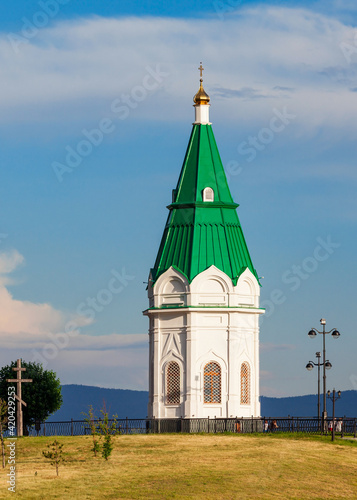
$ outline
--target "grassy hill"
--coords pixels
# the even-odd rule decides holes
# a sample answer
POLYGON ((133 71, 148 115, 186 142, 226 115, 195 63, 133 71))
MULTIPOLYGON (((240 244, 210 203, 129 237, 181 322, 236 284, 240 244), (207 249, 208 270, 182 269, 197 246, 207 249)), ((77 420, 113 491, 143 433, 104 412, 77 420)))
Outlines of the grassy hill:
MULTIPOLYGON (((77 500, 86 499, 125 499, 158 500, 175 498, 184 500, 281 499, 357 499, 357 442, 338 440, 333 444, 329 437, 299 438, 271 434, 262 436, 236 435, 149 435, 115 436, 114 441, 114 451, 107 462, 99 456, 95 458, 91 452, 92 442, 90 436, 57 438, 62 445, 65 462, 59 469, 59 477, 56 477, 55 468, 41 454, 55 438, 20 438, 16 445, 16 497, 25 500, 47 500, 52 498, 77 500)), ((6 474, 10 471, 8 466, 5 470, 0 469, 1 487, 0 498, 12 498, 13 493, 6 491, 6 474)))
MULTIPOLYGON (((110 389, 78 385, 63 385, 62 392, 64 403, 60 409, 50 417, 49 421, 78 420, 83 420, 83 412, 88 412, 88 406, 92 405, 98 416, 104 400, 107 409, 110 414, 118 414, 119 418, 145 418, 147 414, 148 392, 117 389, 110 389)), ((283 417, 288 415, 295 416, 317 416, 317 395, 307 395, 298 397, 280 398, 261 397, 261 416, 267 416, 283 417)), ((357 417, 357 391, 344 391, 341 398, 336 403, 336 414, 340 416, 357 417)), ((328 400, 328 413, 332 415, 332 403, 328 400)))

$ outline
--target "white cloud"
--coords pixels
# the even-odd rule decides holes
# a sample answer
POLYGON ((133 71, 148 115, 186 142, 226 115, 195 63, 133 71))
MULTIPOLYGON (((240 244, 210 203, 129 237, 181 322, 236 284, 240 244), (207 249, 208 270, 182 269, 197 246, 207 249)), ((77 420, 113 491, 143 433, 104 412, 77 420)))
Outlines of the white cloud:
MULTIPOLYGON (((108 350, 100 350, 84 349, 80 351, 68 349, 59 350, 54 359, 42 361, 40 357, 34 357, 33 349, 23 348, 20 344, 12 348, 6 347, 0 351, 0 366, 6 365, 11 361, 20 357, 26 361, 33 361, 42 362, 44 368, 55 371, 62 384, 78 384, 125 389, 142 390, 147 390, 148 382, 148 343, 141 345, 132 342, 136 345, 108 350)), ((79 343, 82 339, 82 334, 78 338, 79 343)), ((84 347, 87 342, 84 338, 84 347)), ((40 354, 42 350, 37 350, 40 354)))
MULTIPOLYGON (((332 0, 331 2, 333 9, 339 9, 347 11, 352 12, 357 10, 357 6, 354 0, 332 0)), ((322 7, 326 9, 326 4, 330 3, 325 1, 326 0, 321 0, 321 2, 317 2, 317 4, 321 4, 322 7)))
POLYGON ((264 342, 266 343, 260 343, 260 350, 266 352, 286 350, 292 350, 296 349, 296 346, 291 344, 276 344, 268 342, 264 342))
POLYGON ((62 384, 74 383, 86 385, 92 385, 102 387, 141 390, 148 390, 148 344, 141 347, 120 349, 111 351, 84 351, 80 352, 64 350, 60 352, 58 356, 51 364, 51 369, 55 370, 60 378, 62 384))
MULTIPOLYGON (((0 289, 0 332, 7 333, 13 335, 23 332, 27 335, 41 335, 48 331, 58 331, 65 320, 64 314, 56 310, 50 304, 37 304, 26 301, 15 300, 8 290, 3 285, 0 289)), ((20 341, 20 337, 16 341, 20 341)))
POLYGON ((22 349, 34 349, 41 353, 46 350, 49 345, 54 346, 59 346, 58 351, 64 350, 71 351, 93 351, 97 352, 102 351, 110 351, 114 352, 119 350, 134 349, 145 347, 148 341, 148 334, 113 334, 92 336, 80 333, 79 329, 70 335, 58 331, 55 333, 50 329, 44 332, 37 333, 26 331, 17 331, 15 336, 9 329, 0 333, 1 343, 3 348, 14 349, 20 345, 22 349))
POLYGON ((248 122, 262 121, 263 117, 271 115, 273 108, 285 104, 296 114, 304 134, 326 123, 335 128, 342 126, 353 136, 356 128, 354 103, 357 97, 350 89, 356 77, 357 54, 353 65, 347 63, 340 48, 341 42, 354 39, 354 29, 339 21, 309 10, 259 6, 253 9, 239 9, 239 15, 228 14, 223 22, 216 18, 210 20, 147 18, 122 18, 116 19, 94 18, 59 23, 51 28, 40 30, 38 35, 21 47, 19 53, 15 54, 5 34, 0 39, 0 72, 3 90, 0 96, 0 107, 12 109, 12 118, 4 112, 3 119, 24 119, 24 107, 32 106, 35 111, 28 119, 63 120, 64 105, 68 107, 68 112, 84 119, 100 118, 104 112, 110 115, 111 100, 131 91, 136 85, 140 85, 146 73, 146 67, 159 65, 171 75, 163 80, 162 89, 134 112, 142 118, 169 120, 186 117, 187 97, 195 92, 198 80, 197 63, 202 59, 206 68, 204 77, 206 89, 222 87, 230 90, 231 94, 221 98, 220 104, 214 110, 215 115, 248 122), (287 87, 295 89, 293 95, 276 92, 276 87, 287 87), (256 95, 271 96, 255 105, 256 95), (174 116, 171 111, 173 102, 177 105, 174 116), (255 89, 249 96, 244 89, 255 89))
POLYGON ((1 274, 9 274, 24 262, 24 257, 16 250, 10 250, 12 251, 0 253, 0 337, 4 342, 6 337, 18 344, 24 345, 23 343, 27 341, 33 342, 35 339, 40 340, 42 335, 43 336, 50 332, 54 333, 59 332, 63 329, 68 321, 76 321, 78 327, 90 324, 88 320, 81 316, 56 310, 54 307, 46 303, 37 304, 29 301, 15 299, 6 287, 6 284, 11 281, 8 276, 1 276, 1 274))
POLYGON ((0 275, 3 274, 8 274, 10 273, 21 264, 24 262, 24 257, 16 250, 12 250, 10 251, 1 253, 0 256, 0 275))
MULTIPOLYGON (((82 333, 82 328, 91 323, 91 321, 79 315, 58 310, 48 303, 37 304, 29 301, 15 299, 3 283, 0 279, 0 367, 20 357, 28 361, 41 362, 45 368, 55 370, 63 383, 77 383, 108 386, 109 380, 113 380, 113 387, 146 389, 147 381, 147 361, 148 339, 147 334, 131 334, 125 335, 113 334, 93 336, 82 333), (71 324, 76 327, 67 334, 66 327, 71 324)), ((0 273, 9 274, 24 262, 24 257, 15 250, 0 254, 0 273)))

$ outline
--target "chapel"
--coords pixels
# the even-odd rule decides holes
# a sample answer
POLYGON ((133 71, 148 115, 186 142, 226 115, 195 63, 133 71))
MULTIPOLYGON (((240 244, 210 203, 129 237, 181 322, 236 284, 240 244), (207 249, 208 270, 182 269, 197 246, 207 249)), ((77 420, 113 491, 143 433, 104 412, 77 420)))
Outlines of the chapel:
POLYGON ((143 313, 149 317, 149 393, 148 416, 152 418, 223 418, 260 416, 259 389, 259 316, 265 312, 259 307, 260 287, 258 275, 252 262, 237 213, 238 204, 233 201, 209 118, 210 98, 203 88, 202 63, 200 67, 200 87, 194 98, 195 118, 177 185, 173 192, 166 224, 154 266, 150 271, 148 285, 149 308, 143 313))

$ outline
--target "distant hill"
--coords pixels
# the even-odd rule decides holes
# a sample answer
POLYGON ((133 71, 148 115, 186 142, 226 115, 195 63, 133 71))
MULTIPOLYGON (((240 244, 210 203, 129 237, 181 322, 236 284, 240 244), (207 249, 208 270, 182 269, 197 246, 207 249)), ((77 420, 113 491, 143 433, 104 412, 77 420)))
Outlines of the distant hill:
MULTIPOLYGON (((262 416, 270 416, 283 417, 288 415, 293 416, 317 416, 317 395, 305 395, 303 396, 276 398, 261 396, 261 412, 262 416)), ((341 397, 335 404, 335 409, 336 415, 340 416, 357 417, 357 390, 342 391, 341 397)), ((332 415, 332 402, 327 398, 327 409, 328 415, 332 415)), ((322 395, 321 398, 321 411, 322 413, 323 402, 322 395)))
POLYGON ((139 391, 101 388, 92 386, 76 385, 63 385, 62 389, 63 403, 62 407, 49 418, 49 421, 66 421, 72 418, 75 420, 83 420, 84 417, 82 412, 88 413, 89 404, 93 406, 96 415, 100 417, 100 410, 103 406, 103 401, 105 402, 106 408, 110 416, 117 414, 119 418, 145 418, 147 414, 148 395, 148 391, 139 391))
MULTIPOLYGON (((119 418, 145 418, 147 414, 148 392, 117 389, 111 389, 79 385, 62 385, 63 404, 61 408, 50 417, 48 421, 64 421, 72 419, 83 420, 83 412, 87 413, 89 405, 92 405, 97 416, 100 416, 100 411, 105 400, 106 407, 110 415, 117 414, 119 418)), ((317 395, 305 395, 307 396, 281 398, 261 397, 261 414, 266 417, 305 416, 317 416, 317 395)), ((357 417, 357 391, 343 391, 341 398, 336 403, 336 415, 341 416, 357 417)), ((327 409, 330 416, 332 413, 332 403, 328 400, 327 409)))

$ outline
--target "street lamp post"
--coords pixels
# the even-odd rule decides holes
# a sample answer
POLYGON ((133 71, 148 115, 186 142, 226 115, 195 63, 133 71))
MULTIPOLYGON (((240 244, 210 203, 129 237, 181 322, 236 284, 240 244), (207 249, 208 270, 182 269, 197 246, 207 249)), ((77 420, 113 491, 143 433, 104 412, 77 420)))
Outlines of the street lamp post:
MULTIPOLYGON (((306 366, 306 369, 310 371, 312 370, 314 366, 318 366, 318 393, 317 414, 319 419, 320 417, 320 368, 323 364, 320 360, 321 356, 321 352, 316 352, 317 363, 311 361, 310 360, 306 366)), ((332 365, 327 359, 325 363, 326 369, 331 369, 332 365)))
POLYGON ((336 398, 336 392, 334 388, 333 391, 332 397, 329 395, 331 394, 330 389, 327 393, 327 397, 333 402, 333 408, 332 427, 332 441, 334 441, 335 437, 335 403, 341 396, 341 391, 338 391, 337 396, 336 398))
POLYGON ((323 395, 324 393, 323 402, 323 410, 322 417, 323 427, 325 430, 325 423, 327 418, 326 403, 326 355, 325 336, 331 333, 332 337, 336 339, 340 337, 340 332, 334 328, 329 331, 326 331, 326 320, 322 318, 319 323, 322 325, 323 329, 322 331, 317 330, 316 328, 312 328, 308 333, 309 338, 315 338, 317 334, 323 334, 323 363, 322 361, 323 369, 323 395))

